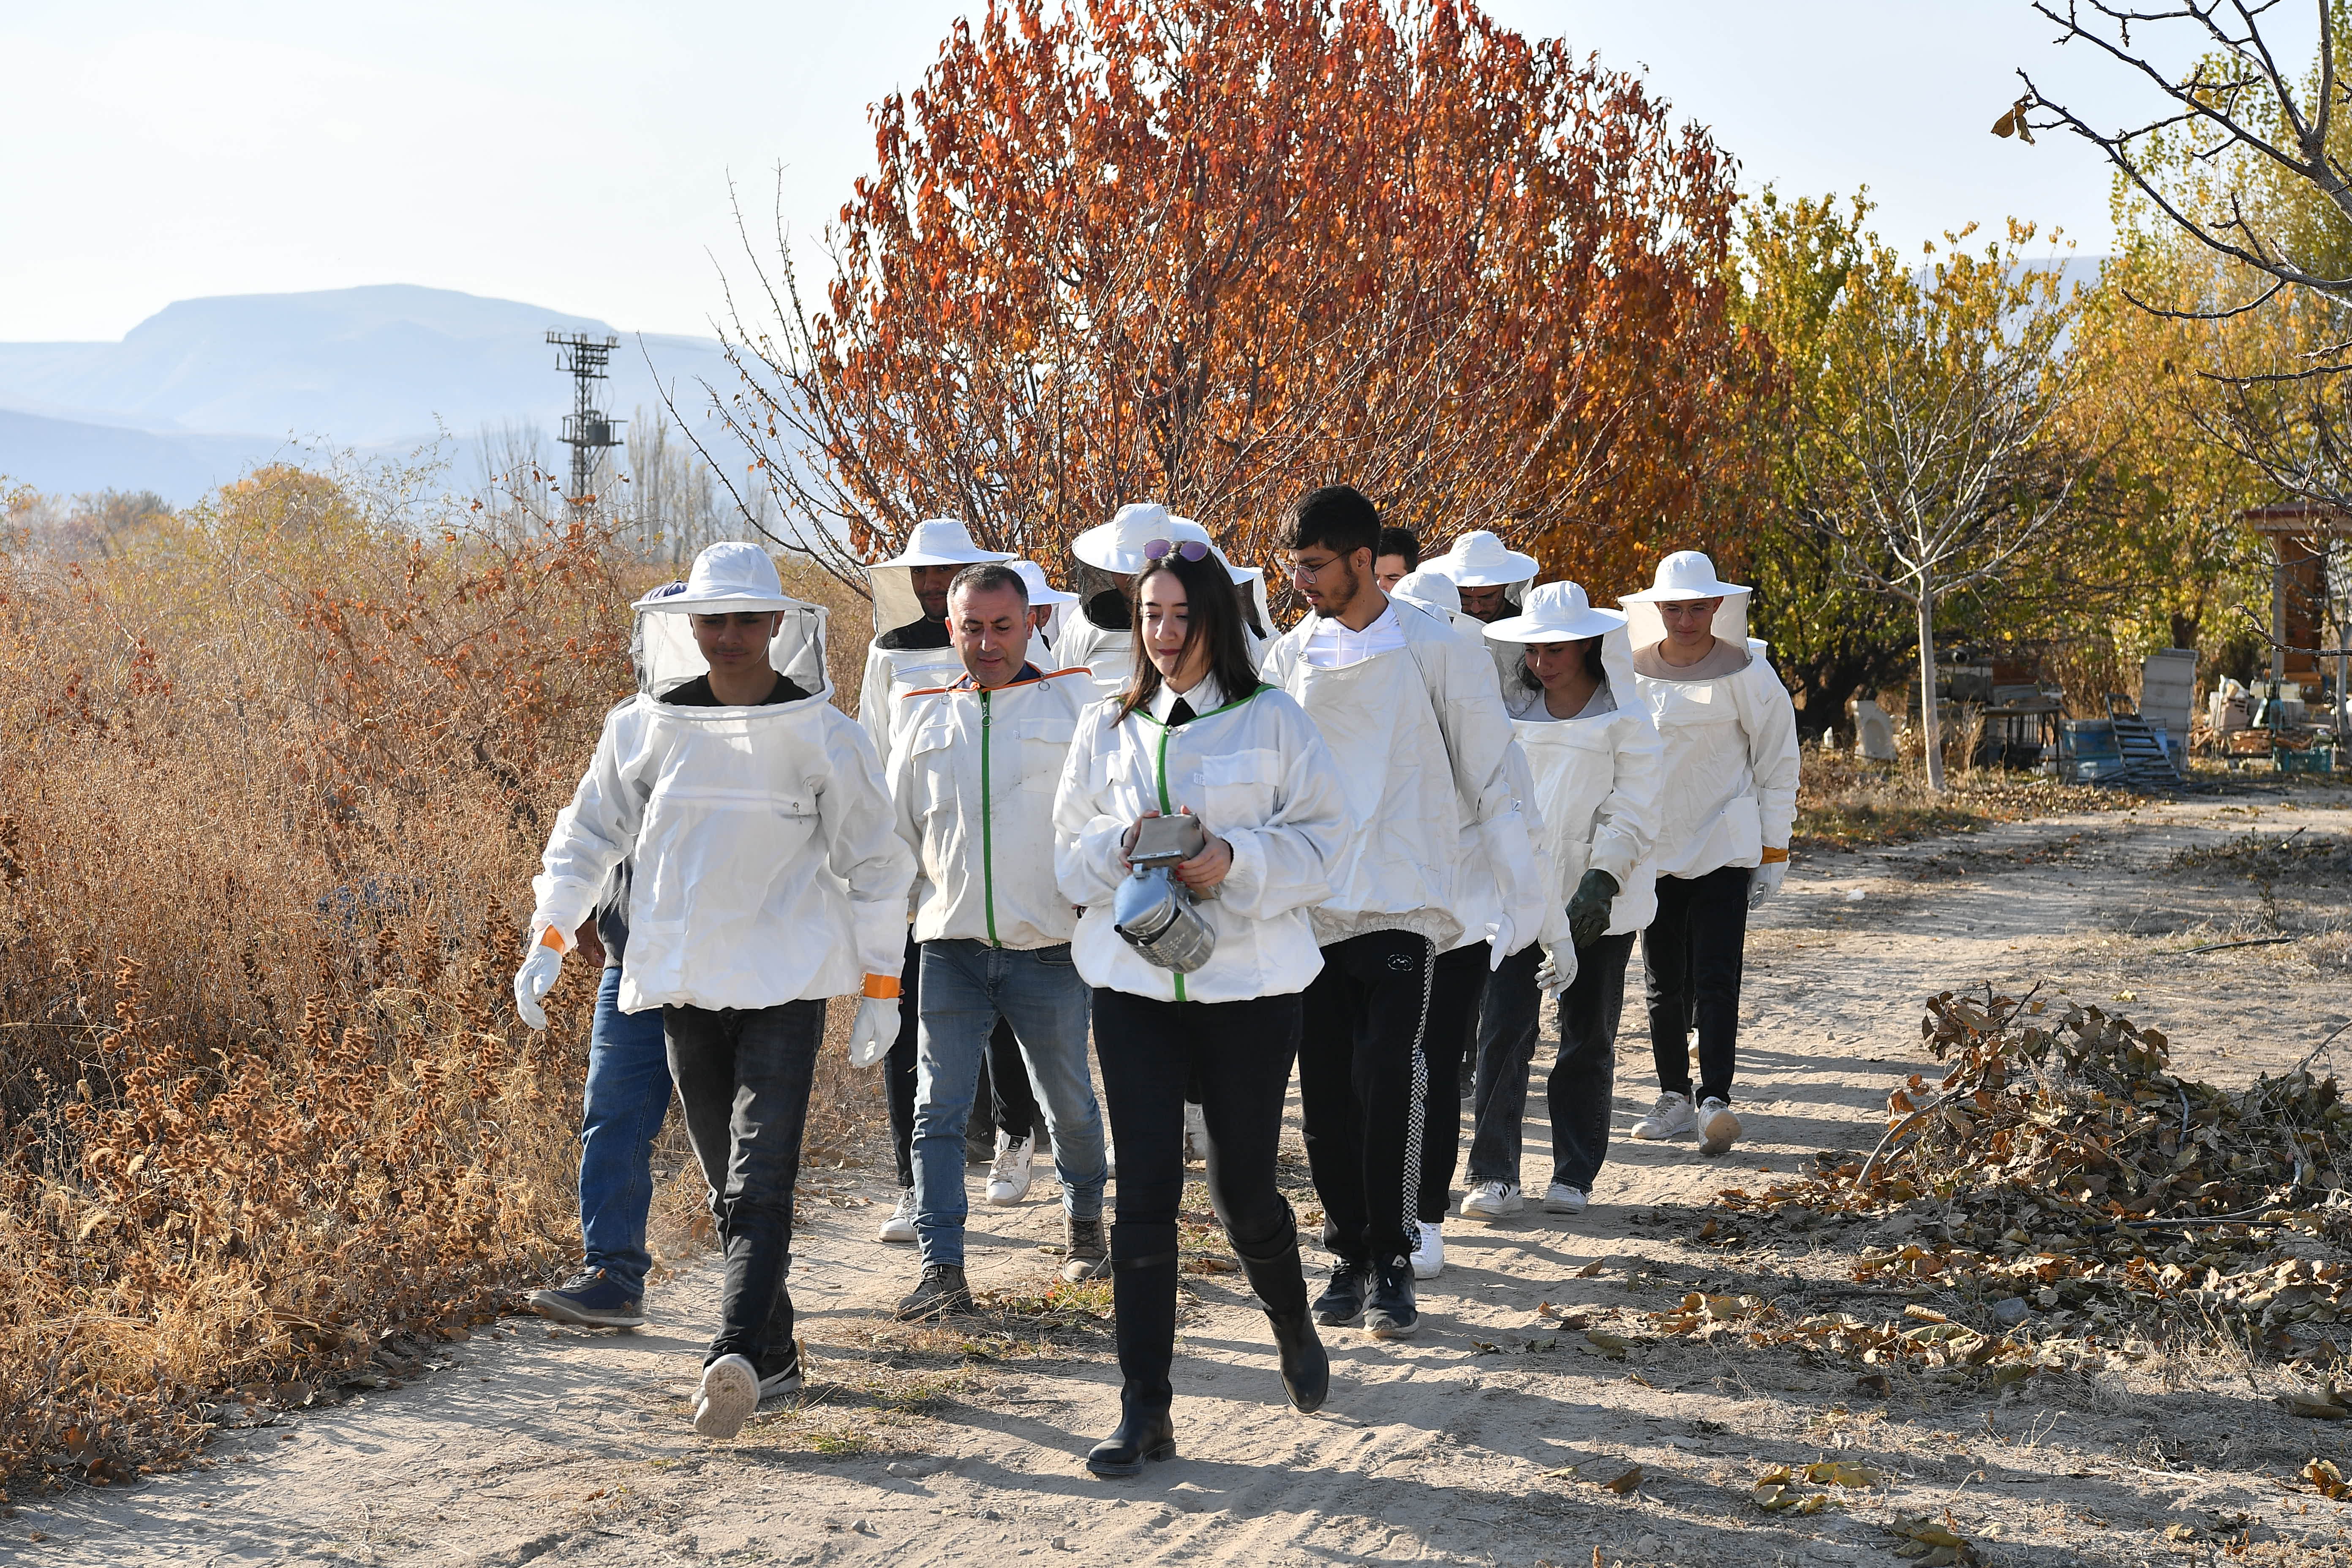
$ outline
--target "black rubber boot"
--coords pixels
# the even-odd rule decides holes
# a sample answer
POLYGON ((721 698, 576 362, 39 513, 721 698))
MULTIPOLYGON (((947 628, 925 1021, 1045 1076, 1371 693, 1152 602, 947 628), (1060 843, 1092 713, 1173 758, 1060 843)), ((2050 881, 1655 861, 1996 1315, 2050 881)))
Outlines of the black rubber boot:
POLYGON ((1117 1430, 1090 1452, 1087 1465, 1094 1474, 1115 1477, 1135 1475, 1148 1460, 1171 1458, 1175 1453, 1170 1375, 1172 1364, 1178 1277, 1178 1231, 1172 1223, 1140 1225, 1116 1223, 1111 1227, 1112 1279, 1117 1348, 1122 1376, 1122 1418, 1117 1430))
POLYGON ((1279 1355, 1282 1378, 1289 1402, 1302 1414, 1319 1410, 1328 1395, 1329 1363, 1308 1310, 1307 1290, 1294 1225, 1272 1242, 1246 1247, 1234 1243, 1244 1274, 1266 1312, 1279 1355))

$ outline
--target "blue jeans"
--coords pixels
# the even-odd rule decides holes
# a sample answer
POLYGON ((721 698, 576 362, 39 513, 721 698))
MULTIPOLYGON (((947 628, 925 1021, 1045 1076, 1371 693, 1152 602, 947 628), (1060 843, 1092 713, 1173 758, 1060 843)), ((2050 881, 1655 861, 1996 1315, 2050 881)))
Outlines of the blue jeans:
POLYGON ((584 1266, 604 1268, 612 1279, 641 1292, 651 1260, 645 1242, 653 1190, 650 1154, 672 1098, 672 1082, 660 1010, 625 1014, 616 1007, 622 968, 615 963, 604 969, 593 1024, 580 1140, 579 1197, 584 1266))
POLYGON ((1000 1016, 1013 1026, 1046 1121, 1066 1210, 1074 1219, 1099 1218, 1106 1176, 1103 1122, 1087 1069, 1091 993, 1074 967, 1067 944, 1018 952, 971 940, 945 940, 922 943, 918 1073, 913 1142, 918 1237, 924 1265, 963 1265, 966 1215, 964 1135, 991 1033, 1000 1016))

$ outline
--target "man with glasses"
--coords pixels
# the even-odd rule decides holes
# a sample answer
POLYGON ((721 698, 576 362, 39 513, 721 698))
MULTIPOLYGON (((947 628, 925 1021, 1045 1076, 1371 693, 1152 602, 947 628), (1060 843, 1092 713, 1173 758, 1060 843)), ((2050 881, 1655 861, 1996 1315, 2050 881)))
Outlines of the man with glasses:
POLYGON ((1306 992, 1299 1072, 1307 1147, 1335 1264, 1315 1315, 1329 1326, 1362 1321, 1375 1337, 1406 1337, 1418 1328, 1413 1271, 1427 1070, 1423 1049, 1435 957, 1463 935, 1454 877, 1468 838, 1478 838, 1503 885, 1495 952, 1509 952, 1540 919, 1532 848, 1507 764, 1513 737, 1496 682, 1477 651, 1444 620, 1409 600, 1391 600, 1373 581, 1381 524, 1371 501, 1351 488, 1335 485, 1301 500, 1288 542, 1294 582, 1314 613, 1268 648, 1263 678, 1295 697, 1316 721, 1337 763, 1357 826, 1326 902, 1311 912, 1324 966, 1306 992))

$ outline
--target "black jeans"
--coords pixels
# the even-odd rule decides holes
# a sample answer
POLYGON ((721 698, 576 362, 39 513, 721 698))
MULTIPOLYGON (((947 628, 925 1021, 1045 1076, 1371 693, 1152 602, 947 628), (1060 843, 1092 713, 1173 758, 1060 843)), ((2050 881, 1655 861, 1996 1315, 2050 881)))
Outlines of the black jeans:
POLYGON ((1433 945, 1424 937, 1400 931, 1374 931, 1320 949, 1325 965, 1304 994, 1304 1016, 1298 1053, 1304 1138, 1315 1185, 1325 1205, 1324 1244, 1343 1259, 1360 1265, 1409 1256, 1419 1237, 1412 1219, 1419 1205, 1427 1064, 1423 1048, 1434 970, 1433 945))
MULTIPOLYGON (((895 1163, 900 1189, 913 1188, 912 1141, 918 1085, 920 948, 912 938, 910 926, 902 970, 898 1032, 885 1060, 886 1089, 895 1163)), ((1001 1018, 991 1035, 987 1058, 988 1071, 980 1081, 973 1109, 976 1116, 1015 1139, 1036 1131, 1042 1121, 1013 1030, 1001 1018)))
POLYGON ((1295 1216, 1276 1179, 1285 1100, 1299 1036, 1302 1001, 1297 994, 1223 1003, 1170 1002, 1099 988, 1093 993, 1093 1035, 1119 1168, 1109 1240, 1123 1403, 1129 1408, 1164 1409, 1170 1402, 1177 1291, 1178 1216, 1185 1181, 1183 1115, 1187 1085, 1197 1074, 1207 1135, 1207 1187, 1212 1204, 1267 1311, 1298 1315, 1306 1310, 1305 1283, 1297 1261, 1295 1216))
POLYGON ((796 1179, 811 1087, 826 1016, 823 1000, 807 1000, 748 1010, 666 1006, 663 1015, 667 1049, 688 1136, 706 1180, 726 1263, 719 1331, 709 1347, 705 1363, 735 1352, 754 1363, 792 1344, 793 1315, 787 1285, 796 1179))
POLYGON ((1660 877, 1657 880, 1658 912, 1643 938, 1648 1011, 1654 1062, 1661 1090, 1690 1094, 1689 1033, 1695 1026, 1698 1038, 1699 1083, 1694 1104, 1714 1097, 1730 1102, 1735 1067, 1746 918, 1751 870, 1727 866, 1696 879, 1660 877))
MULTIPOLYGON (((1552 1130, 1553 1159, 1550 1181, 1590 1194, 1607 1151, 1613 1086, 1614 1050, 1633 934, 1606 935, 1578 951, 1579 974, 1557 1006, 1561 1046, 1546 1084, 1547 1112, 1552 1130)), ((1540 995, 1534 982, 1542 950, 1534 946, 1507 960, 1487 984, 1475 1101, 1475 1131, 1469 1159, 1469 1179, 1519 1184, 1525 1103, 1539 1027, 1540 995)))
POLYGON ((1452 1183, 1460 1151, 1461 1110, 1461 1074, 1466 1059, 1474 1061, 1480 1011, 1490 960, 1490 943, 1481 942, 1439 955, 1434 962, 1425 1051, 1428 1084, 1423 1099, 1423 1127, 1417 1218, 1432 1225, 1444 1221, 1450 1205, 1452 1183))

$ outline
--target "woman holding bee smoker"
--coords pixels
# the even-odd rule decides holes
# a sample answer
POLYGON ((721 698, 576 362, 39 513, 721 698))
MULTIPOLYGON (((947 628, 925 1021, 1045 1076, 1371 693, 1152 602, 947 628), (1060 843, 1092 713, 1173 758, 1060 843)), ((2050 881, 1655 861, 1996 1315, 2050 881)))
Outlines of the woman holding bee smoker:
POLYGON ((1283 1105, 1300 1033, 1300 994, 1322 963, 1307 910, 1325 897, 1349 826, 1345 798, 1317 727, 1288 695, 1259 685, 1247 651, 1241 606, 1227 571, 1198 541, 1152 539, 1134 584, 1135 673, 1126 690, 1083 715, 1056 794, 1055 868, 1059 889, 1082 910, 1071 953, 1093 994, 1093 1031, 1120 1169, 1110 1242, 1123 1413, 1118 1427, 1087 1458, 1096 1475, 1127 1476, 1175 1452, 1171 1410, 1186 1087, 1198 1077, 1208 1138, 1207 1181, 1213 1205, 1271 1322, 1288 1399, 1303 1412, 1318 1408, 1328 1391, 1328 1365, 1310 1317, 1293 1214, 1275 1177, 1283 1105))

